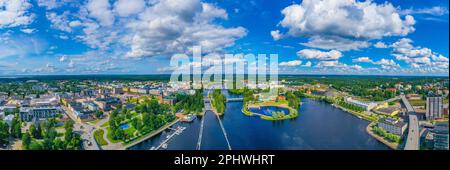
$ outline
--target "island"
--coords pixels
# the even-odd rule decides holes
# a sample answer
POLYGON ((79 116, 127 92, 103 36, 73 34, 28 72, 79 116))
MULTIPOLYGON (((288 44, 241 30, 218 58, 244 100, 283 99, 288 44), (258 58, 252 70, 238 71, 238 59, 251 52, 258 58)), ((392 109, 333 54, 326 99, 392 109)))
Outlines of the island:
POLYGON ((266 96, 259 94, 253 94, 254 92, 247 89, 244 93, 244 104, 242 110, 243 113, 248 116, 260 116, 261 119, 266 120, 272 121, 292 119, 298 117, 298 110, 300 103, 300 98, 291 92, 287 92, 282 95, 272 96, 274 95, 266 96))

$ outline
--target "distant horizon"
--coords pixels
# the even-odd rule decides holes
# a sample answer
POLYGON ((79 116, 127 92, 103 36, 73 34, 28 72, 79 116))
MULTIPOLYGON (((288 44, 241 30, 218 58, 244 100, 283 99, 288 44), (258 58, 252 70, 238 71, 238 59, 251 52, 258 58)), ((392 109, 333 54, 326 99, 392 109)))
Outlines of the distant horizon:
MULTIPOLYGON (((115 74, 103 73, 101 74, 46 74, 48 75, 40 74, 19 75, 0 75, 0 78, 23 77, 44 76, 171 76, 171 74, 132 74, 134 73, 126 74, 115 74)), ((449 75, 394 75, 364 74, 277 74, 280 76, 360 76, 387 77, 445 77, 449 78, 449 75)), ((249 75, 247 74, 235 74, 238 75, 249 75)), ((222 74, 225 75, 230 75, 228 74, 222 74)), ((195 74, 190 74, 193 75, 195 74)))

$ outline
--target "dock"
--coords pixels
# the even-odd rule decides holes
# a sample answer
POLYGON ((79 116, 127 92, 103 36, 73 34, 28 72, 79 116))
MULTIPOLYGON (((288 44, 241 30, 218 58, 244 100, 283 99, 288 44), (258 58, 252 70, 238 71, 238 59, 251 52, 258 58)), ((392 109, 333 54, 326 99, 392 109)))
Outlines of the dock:
POLYGON ((156 148, 153 147, 149 150, 155 150, 166 149, 167 147, 168 142, 174 137, 181 134, 186 128, 187 127, 178 126, 176 129, 172 128, 168 128, 171 130, 175 130, 175 132, 166 137, 167 138, 156 147, 156 148))

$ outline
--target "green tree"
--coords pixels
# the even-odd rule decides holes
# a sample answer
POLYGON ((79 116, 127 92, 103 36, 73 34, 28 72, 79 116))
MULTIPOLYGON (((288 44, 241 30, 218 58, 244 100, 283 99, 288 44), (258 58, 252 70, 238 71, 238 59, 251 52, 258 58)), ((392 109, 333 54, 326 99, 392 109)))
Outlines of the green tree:
POLYGON ((8 143, 9 140, 8 139, 10 134, 9 131, 9 125, 5 122, 0 120, 0 144, 3 144, 1 145, 8 143))
POLYGON ((22 148, 26 150, 28 150, 30 146, 32 138, 31 140, 31 137, 29 133, 24 133, 22 136, 22 148))
POLYGON ((43 150, 43 146, 37 141, 32 141, 29 147, 30 150, 43 150))
POLYGON ((42 138, 42 133, 40 125, 31 124, 29 130, 30 128, 30 133, 33 138, 40 139, 42 138))
POLYGON ((99 118, 103 117, 103 113, 104 114, 102 111, 98 110, 97 110, 95 114, 97 118, 99 118))

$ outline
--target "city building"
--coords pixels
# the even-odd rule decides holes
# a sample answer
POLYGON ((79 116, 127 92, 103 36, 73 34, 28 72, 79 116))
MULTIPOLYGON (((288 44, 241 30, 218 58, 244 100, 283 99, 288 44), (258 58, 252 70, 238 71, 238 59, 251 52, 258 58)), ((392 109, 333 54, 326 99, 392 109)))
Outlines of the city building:
POLYGON ((412 100, 421 100, 422 98, 420 95, 416 94, 408 94, 407 97, 407 99, 412 100))
POLYGON ((115 94, 123 94, 124 92, 123 88, 119 87, 113 87, 112 89, 112 93, 115 94))
POLYGON ((449 131, 448 122, 443 122, 441 123, 437 123, 435 124, 435 128, 432 130, 434 134, 433 138, 434 142, 434 149, 437 150, 449 150, 449 131))
POLYGON ((443 105, 443 97, 439 97, 429 96, 431 97, 427 97, 426 106, 426 119, 428 120, 432 120, 442 118, 443 114, 442 115, 443 105))
POLYGON ((84 101, 86 102, 82 102, 82 106, 85 108, 86 108, 91 111, 96 111, 100 109, 98 106, 98 105, 91 101, 84 101))
POLYGON ((449 115, 449 104, 447 103, 448 104, 444 104, 443 111, 442 110, 443 115, 448 117, 449 115))
POLYGON ((4 105, 6 106, 1 106, 0 109, 0 111, 2 111, 6 113, 7 112, 14 112, 17 108, 17 106, 13 105, 4 105))
POLYGON ((87 90, 83 90, 82 93, 83 96, 94 96, 95 94, 95 90, 91 89, 85 89, 87 90))
POLYGON ((395 134, 401 136, 402 136, 407 127, 407 124, 399 120, 397 120, 390 118, 381 118, 380 120, 379 118, 378 127, 379 127, 393 134, 395 134))
POLYGON ((4 118, 4 120, 10 127, 12 124, 12 122, 14 118, 14 115, 12 114, 8 115, 4 118))
POLYGON ((111 97, 104 97, 102 98, 98 98, 94 100, 94 103, 97 104, 100 109, 100 110, 104 111, 108 111, 111 110, 112 107, 110 106, 117 105, 120 101, 120 99, 119 98, 111 97))
POLYGON ((90 118, 90 117, 94 112, 88 109, 89 106, 85 105, 84 107, 82 103, 75 102, 71 102, 69 105, 69 108, 70 110, 77 119, 80 122, 84 121, 88 121, 90 118))
POLYGON ((352 99, 353 98, 348 97, 347 96, 344 100, 349 103, 356 105, 363 108, 367 111, 369 111, 377 106, 377 104, 373 102, 364 102, 352 99))
POLYGON ((30 102, 30 105, 34 107, 43 107, 56 106, 58 105, 60 101, 58 97, 56 96, 44 96, 44 97, 32 99, 30 102))
POLYGON ((24 121, 31 121, 36 118, 39 119, 45 119, 54 117, 58 114, 60 113, 59 109, 55 107, 34 107, 30 108, 26 107, 21 107, 20 110, 19 114, 21 119, 24 121))
POLYGON ((174 105, 176 103, 176 99, 173 97, 172 97, 167 96, 163 97, 163 103, 165 104, 174 105))

